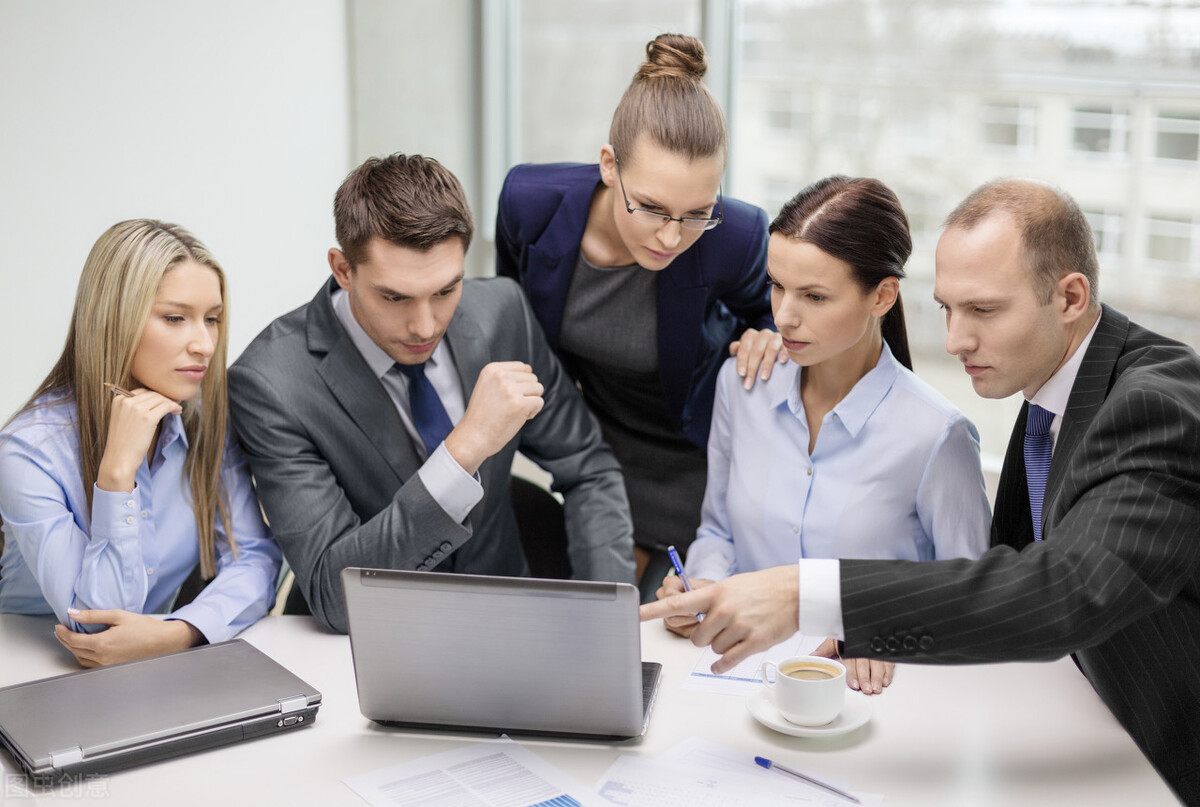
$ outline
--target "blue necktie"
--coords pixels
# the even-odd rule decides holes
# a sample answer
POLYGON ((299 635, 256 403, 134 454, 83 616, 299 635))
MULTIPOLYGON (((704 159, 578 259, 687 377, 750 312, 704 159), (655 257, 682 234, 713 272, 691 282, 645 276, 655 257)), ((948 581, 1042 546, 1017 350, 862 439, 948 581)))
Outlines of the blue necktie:
POLYGON ((409 403, 414 425, 427 450, 427 454, 431 455, 453 429, 453 425, 435 389, 426 376, 424 363, 415 365, 404 365, 396 362, 395 368, 408 378, 409 403))
POLYGON ((1045 490, 1051 461, 1052 447, 1050 428, 1055 413, 1029 403, 1024 441, 1024 457, 1034 536, 1036 541, 1042 541, 1042 514, 1045 490))

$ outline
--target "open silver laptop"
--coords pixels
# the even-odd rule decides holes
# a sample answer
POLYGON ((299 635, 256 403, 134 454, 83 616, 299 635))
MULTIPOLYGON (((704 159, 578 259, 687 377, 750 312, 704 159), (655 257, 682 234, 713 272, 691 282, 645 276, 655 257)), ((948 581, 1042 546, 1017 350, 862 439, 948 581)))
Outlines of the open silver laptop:
POLYGON ((170 654, 33 681, 0 689, 0 741, 36 784, 48 784, 79 774, 101 773, 312 724, 322 699, 320 693, 247 642, 234 640, 170 654))
POLYGON ((641 663, 637 589, 633 585, 349 568, 342 571, 360 709, 365 717, 384 724, 408 727, 517 733, 611 740, 638 737, 645 732, 662 665, 641 663))

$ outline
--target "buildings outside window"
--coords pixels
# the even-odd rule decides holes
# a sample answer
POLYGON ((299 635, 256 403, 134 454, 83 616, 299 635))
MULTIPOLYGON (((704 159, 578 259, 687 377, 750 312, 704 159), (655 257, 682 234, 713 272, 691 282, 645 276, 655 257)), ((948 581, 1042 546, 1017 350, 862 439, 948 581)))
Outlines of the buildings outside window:
POLYGON ((1200 274, 1200 220, 1191 217, 1162 215, 1150 217, 1147 221, 1146 257, 1152 268, 1189 274, 1200 274))
POLYGON ((1037 108, 1029 103, 992 102, 983 104, 981 112, 983 141, 988 147, 998 149, 1009 149, 1025 154, 1031 154, 1036 147, 1037 108))
POLYGON ((1200 111, 1179 111, 1163 110, 1158 113, 1156 124, 1155 157, 1160 160, 1183 161, 1195 163, 1200 162, 1200 111))
POLYGON ((1128 152, 1129 128, 1129 113, 1123 106, 1113 105, 1087 105, 1074 107, 1072 111, 1072 151, 1077 154, 1092 157, 1108 157, 1114 159, 1124 159, 1128 152))
POLYGON ((1122 215, 1118 212, 1106 210, 1084 210, 1085 214, 1094 234, 1098 256, 1101 264, 1120 262, 1123 238, 1122 215))

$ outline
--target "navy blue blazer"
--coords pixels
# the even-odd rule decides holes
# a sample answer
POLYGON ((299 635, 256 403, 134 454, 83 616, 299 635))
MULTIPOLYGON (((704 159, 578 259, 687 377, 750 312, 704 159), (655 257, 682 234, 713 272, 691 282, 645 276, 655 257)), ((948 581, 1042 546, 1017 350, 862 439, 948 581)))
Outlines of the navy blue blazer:
MULTIPOLYGON (((748 327, 774 329, 766 271, 767 219, 763 209, 723 196, 723 221, 716 229, 707 232, 660 273, 657 302, 659 371, 664 395, 676 431, 701 448, 707 445, 717 373, 728 352, 728 345, 748 327)), ((524 289, 552 347, 558 351, 565 302, 579 254, 592 197, 600 179, 599 165, 563 163, 540 165, 527 164, 514 167, 506 177, 499 200, 496 227, 496 274, 516 279, 524 289)))

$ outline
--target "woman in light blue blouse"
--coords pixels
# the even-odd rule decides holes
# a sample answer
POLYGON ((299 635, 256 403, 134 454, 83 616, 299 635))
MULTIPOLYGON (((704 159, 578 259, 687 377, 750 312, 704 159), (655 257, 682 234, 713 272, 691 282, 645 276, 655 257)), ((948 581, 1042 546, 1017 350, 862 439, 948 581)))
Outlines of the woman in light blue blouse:
POLYGON ((263 522, 245 460, 226 423, 226 299, 224 273, 205 247, 182 227, 150 220, 133 220, 113 225, 94 245, 85 263, 64 351, 45 382, 0 433, 0 517, 5 539, 0 557, 0 612, 58 615, 57 637, 85 667, 108 664, 228 639, 265 614, 272 603, 281 560, 274 538, 263 522), (148 615, 163 611, 197 562, 209 583, 195 599, 161 619, 148 615))
MULTIPOLYGON (((768 258, 773 313, 791 363, 747 392, 729 361, 719 374, 708 453, 708 479, 701 522, 685 568, 696 586, 741 572, 794 563, 800 558, 891 558, 917 561, 978 556, 987 547, 990 518, 979 458, 976 428, 951 403, 912 373, 898 283, 912 247, 906 218, 896 196, 878 180, 835 176, 810 185, 785 205, 770 227, 768 258)), ((892 665, 861 660, 849 667, 848 681, 867 692, 878 692, 891 681, 892 665)), ((801 582, 801 591, 838 586, 835 563, 801 582)), ((677 618, 667 626, 687 635, 696 621, 677 618)), ((683 589, 675 578, 666 579, 660 597, 683 589)))

